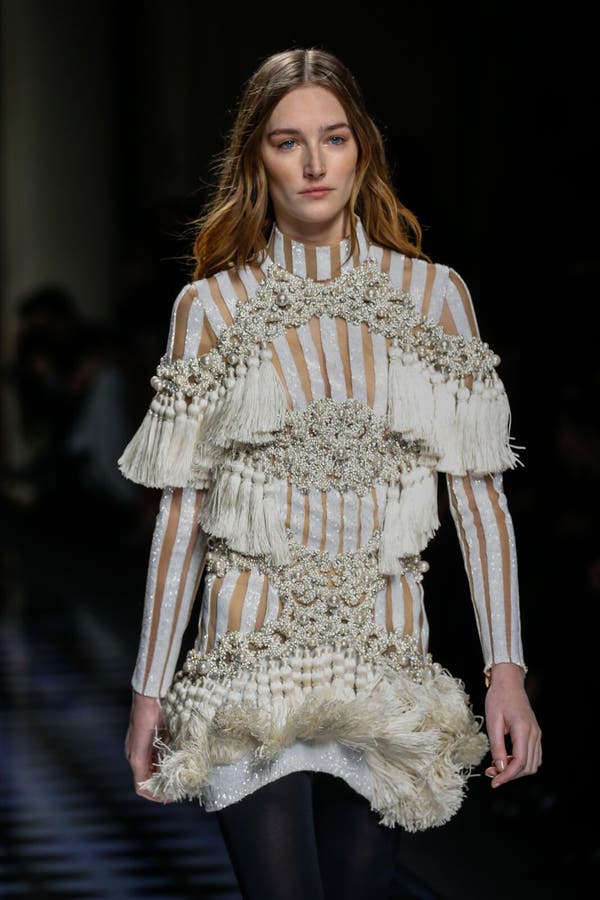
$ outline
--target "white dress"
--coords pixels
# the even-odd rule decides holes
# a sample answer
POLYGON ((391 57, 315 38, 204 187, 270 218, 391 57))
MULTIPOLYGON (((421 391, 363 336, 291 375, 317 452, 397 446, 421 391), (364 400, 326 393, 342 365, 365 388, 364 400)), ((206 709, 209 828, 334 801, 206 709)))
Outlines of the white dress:
POLYGON ((118 462, 124 476, 162 491, 149 562, 141 638, 132 684, 137 692, 161 698, 167 729, 158 739, 161 765, 148 786, 168 799, 198 798, 209 811, 222 808, 286 773, 307 768, 338 775, 369 800, 384 824, 419 830, 444 823, 460 808, 468 775, 482 759, 488 744, 461 684, 431 658, 422 579, 428 566, 421 554, 437 528, 437 474, 443 472, 467 572, 486 672, 493 663, 509 661, 523 666, 515 540, 500 473, 518 462, 508 436, 509 408, 496 368, 499 360, 480 339, 468 289, 456 271, 371 245, 357 219, 357 245, 309 246, 294 242, 274 227, 264 262, 185 285, 174 302, 166 352, 152 381, 156 394, 154 404, 118 462), (182 637, 198 599, 198 637, 177 674, 182 637))

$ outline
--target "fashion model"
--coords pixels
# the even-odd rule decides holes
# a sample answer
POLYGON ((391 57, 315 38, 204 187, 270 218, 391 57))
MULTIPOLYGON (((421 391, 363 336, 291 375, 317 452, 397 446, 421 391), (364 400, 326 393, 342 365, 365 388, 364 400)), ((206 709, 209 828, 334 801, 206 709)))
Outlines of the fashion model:
POLYGON ((118 461, 124 477, 162 492, 150 555, 126 749, 138 794, 160 803, 195 798, 217 818, 245 899, 385 898, 390 887, 397 834, 443 825, 460 810, 468 777, 482 764, 493 788, 537 771, 541 761, 541 733, 525 689, 526 667, 521 643, 516 548, 501 474, 519 463, 510 435, 510 407, 499 372, 500 359, 480 337, 469 291, 459 273, 425 255, 419 221, 395 194, 380 133, 351 74, 340 59, 322 49, 291 49, 264 59, 244 87, 220 166, 216 190, 196 224, 195 270, 174 301, 165 353, 151 379, 156 397, 118 461), (424 601, 427 546, 438 528, 437 496, 444 480, 468 578, 487 682, 484 730, 462 683, 428 652, 429 630, 424 601), (196 601, 198 629, 193 647, 181 647, 196 601))

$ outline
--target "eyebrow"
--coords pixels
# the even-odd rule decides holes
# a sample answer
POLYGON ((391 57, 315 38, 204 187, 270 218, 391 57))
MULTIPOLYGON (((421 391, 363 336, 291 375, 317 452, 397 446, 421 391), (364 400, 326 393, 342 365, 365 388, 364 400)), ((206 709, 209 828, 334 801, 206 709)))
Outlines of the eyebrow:
MULTIPOLYGON (((279 128, 268 132, 267 137, 271 138, 271 137, 282 134, 302 134, 301 129, 291 128, 279 128)), ((336 130, 344 127, 349 129, 350 127, 347 122, 341 122, 326 126, 321 126, 318 132, 323 133, 336 130)))

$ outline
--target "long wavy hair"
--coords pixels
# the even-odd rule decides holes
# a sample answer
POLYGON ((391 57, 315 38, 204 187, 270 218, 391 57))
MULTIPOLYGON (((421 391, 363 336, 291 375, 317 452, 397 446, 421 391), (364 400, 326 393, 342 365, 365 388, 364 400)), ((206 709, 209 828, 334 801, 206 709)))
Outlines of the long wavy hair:
MULTIPOLYGON (((268 56, 247 81, 238 101, 235 118, 224 151, 215 159, 216 184, 202 214, 192 222, 193 233, 194 279, 206 278, 223 269, 247 265, 263 258, 274 219, 260 147, 264 129, 274 107, 290 90, 305 85, 321 85, 334 93, 346 112, 358 149, 356 175, 349 202, 349 212, 359 216, 371 243, 414 257, 426 257, 422 249, 422 229, 415 215, 401 203, 394 190, 381 133, 367 111, 361 90, 352 74, 335 54, 319 49, 291 49, 268 56)), ((349 215, 351 247, 356 243, 354 215, 349 215)))

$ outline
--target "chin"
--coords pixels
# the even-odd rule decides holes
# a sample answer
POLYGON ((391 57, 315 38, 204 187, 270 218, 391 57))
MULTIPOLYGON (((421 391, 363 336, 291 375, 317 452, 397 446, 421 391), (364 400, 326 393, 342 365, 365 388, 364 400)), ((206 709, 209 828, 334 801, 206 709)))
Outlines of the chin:
POLYGON ((298 222, 306 222, 314 225, 319 224, 325 225, 334 221, 344 216, 344 209, 339 209, 339 207, 330 205, 325 201, 313 200, 309 202, 314 205, 298 213, 297 218, 298 222))

